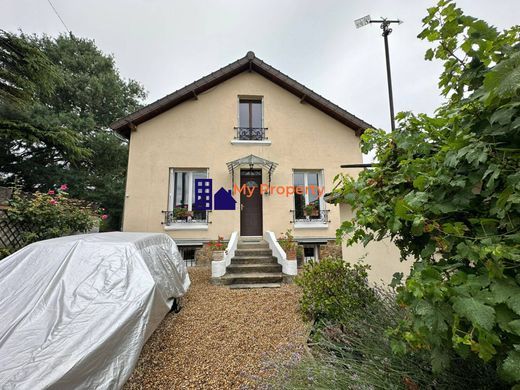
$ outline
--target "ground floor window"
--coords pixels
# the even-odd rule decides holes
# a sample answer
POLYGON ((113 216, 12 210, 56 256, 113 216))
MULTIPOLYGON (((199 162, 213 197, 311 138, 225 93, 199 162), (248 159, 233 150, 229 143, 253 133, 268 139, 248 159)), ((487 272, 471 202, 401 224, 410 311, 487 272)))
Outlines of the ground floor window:
POLYGON ((322 170, 303 171, 295 170, 293 176, 294 187, 301 187, 304 189, 303 193, 295 193, 294 198, 294 221, 318 221, 323 219, 323 205, 318 193, 318 188, 323 186, 322 170))
POLYGON ((180 246, 179 249, 181 256, 185 262, 188 267, 197 265, 196 264, 196 260, 195 256, 196 250, 200 247, 192 246, 180 246))
POLYGON ((319 244, 303 244, 303 248, 304 262, 305 264, 311 261, 319 261, 319 244))
POLYGON ((172 168, 170 171, 169 209, 171 214, 170 219, 173 222, 207 222, 207 212, 195 210, 196 191, 195 190, 195 179, 207 179, 207 169, 195 169, 191 170, 177 169, 172 168))

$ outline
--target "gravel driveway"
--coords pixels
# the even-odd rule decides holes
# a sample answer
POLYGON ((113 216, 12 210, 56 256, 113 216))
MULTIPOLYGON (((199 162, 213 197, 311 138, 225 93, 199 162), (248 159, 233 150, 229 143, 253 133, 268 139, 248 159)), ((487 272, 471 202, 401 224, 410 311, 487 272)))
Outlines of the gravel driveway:
POLYGON ((210 285, 210 270, 206 268, 189 268, 192 284, 183 304, 183 308, 179 314, 167 316, 145 345, 133 374, 125 386, 125 390, 136 389, 245 389, 266 387, 265 379, 274 374, 277 364, 292 361, 302 353, 306 335, 306 328, 297 309, 300 296, 299 288, 294 285, 284 285, 280 288, 240 290, 232 290, 223 286, 210 285))

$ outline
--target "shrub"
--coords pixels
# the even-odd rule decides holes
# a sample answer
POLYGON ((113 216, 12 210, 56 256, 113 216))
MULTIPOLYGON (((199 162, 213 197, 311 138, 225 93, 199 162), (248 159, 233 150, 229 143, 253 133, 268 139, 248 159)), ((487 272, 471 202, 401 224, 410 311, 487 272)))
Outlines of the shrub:
POLYGON ((303 291, 301 302, 301 309, 308 318, 318 321, 337 321, 349 314, 363 310, 374 302, 374 293, 367 283, 367 275, 368 265, 356 264, 352 265, 340 259, 329 258, 316 262, 312 261, 305 265, 302 274, 296 278, 296 284, 302 287, 303 291))
MULTIPOLYGON (((373 149, 378 162, 372 169, 361 172, 357 179, 344 178, 344 184, 337 187, 336 199, 353 207, 354 219, 344 222, 337 236, 348 236, 348 243, 360 242, 365 243, 391 236, 401 252, 402 258, 413 258, 414 263, 409 275, 398 289, 398 301, 411 310, 403 326, 396 327, 396 350, 424 348, 431 351, 433 370, 440 371, 449 368, 450 354, 456 352, 462 357, 476 356, 495 367, 504 379, 520 388, 520 145, 520 28, 516 26, 501 32, 484 21, 466 15, 451 1, 441 0, 439 5, 429 8, 420 37, 436 44, 426 52, 426 59, 438 58, 445 61, 439 84, 447 100, 433 115, 404 113, 398 115, 398 128, 389 134, 381 130, 369 130, 362 135, 362 150, 366 153, 373 149)), ((402 275, 396 275, 396 282, 402 275)))
POLYGON ((102 209, 103 214, 99 217, 93 208, 83 202, 68 198, 67 185, 62 185, 58 190, 50 190, 46 193, 38 192, 28 195, 22 194, 19 190, 15 190, 6 211, 7 218, 11 221, 23 227, 21 233, 23 245, 42 240, 73 234, 79 232, 87 232, 92 228, 98 218, 104 219, 106 215, 102 209))
POLYGON ((295 365, 289 365, 285 361, 279 369, 279 376, 275 379, 274 388, 293 389, 404 389, 408 390, 429 389, 486 389, 492 390, 508 389, 506 385, 500 381, 492 367, 486 365, 474 357, 465 361, 452 352, 452 369, 439 374, 432 373, 429 352, 425 350, 416 350, 403 355, 395 355, 392 350, 392 344, 386 333, 387 329, 396 327, 408 314, 408 310, 397 304, 393 291, 377 287, 372 290, 371 300, 373 304, 365 306, 364 310, 356 310, 337 317, 335 322, 324 322, 314 329, 311 342, 311 356, 304 358, 295 365))

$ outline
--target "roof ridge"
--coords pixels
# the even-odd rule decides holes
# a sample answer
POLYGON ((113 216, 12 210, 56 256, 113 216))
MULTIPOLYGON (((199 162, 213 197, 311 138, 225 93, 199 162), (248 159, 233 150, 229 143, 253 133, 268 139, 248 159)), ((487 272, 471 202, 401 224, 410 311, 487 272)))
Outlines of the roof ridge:
POLYGON ((114 130, 129 139, 130 129, 189 99, 197 98, 197 94, 204 92, 226 80, 231 78, 244 71, 248 70, 256 72, 301 98, 302 102, 307 102, 346 125, 354 129, 357 135, 361 134, 364 130, 372 126, 356 116, 277 69, 257 57, 254 52, 248 51, 245 56, 234 61, 159 99, 116 121, 109 126, 114 130))

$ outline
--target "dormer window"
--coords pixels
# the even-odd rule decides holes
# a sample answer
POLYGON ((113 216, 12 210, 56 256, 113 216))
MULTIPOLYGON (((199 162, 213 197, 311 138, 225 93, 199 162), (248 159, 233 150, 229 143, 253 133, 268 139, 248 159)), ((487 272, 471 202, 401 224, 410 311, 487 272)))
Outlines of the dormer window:
POLYGON ((236 128, 237 132, 235 139, 247 141, 262 141, 267 139, 265 132, 266 128, 263 127, 263 98, 239 98, 239 126, 236 128))

